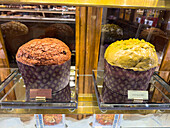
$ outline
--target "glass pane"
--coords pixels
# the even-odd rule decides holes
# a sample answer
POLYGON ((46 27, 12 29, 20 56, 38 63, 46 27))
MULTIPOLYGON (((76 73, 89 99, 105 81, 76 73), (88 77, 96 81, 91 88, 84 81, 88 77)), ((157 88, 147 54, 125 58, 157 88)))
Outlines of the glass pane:
MULTIPOLYGON (((149 42, 155 46, 156 52, 158 57, 158 61, 159 65, 156 70, 159 70, 163 58, 168 44, 169 38, 168 40, 169 32, 169 20, 170 14, 168 10, 148 9, 129 9, 109 8, 104 8, 103 11, 103 15, 101 33, 101 39, 100 52, 98 68, 99 70, 104 68, 104 54, 106 49, 110 44, 120 40, 128 40, 131 38, 142 39, 148 42, 149 42)), ((168 58, 165 58, 168 60, 169 56, 168 58)))
MULTIPOLYGON (((118 86, 112 89, 114 90, 109 90, 109 88, 108 88, 103 80, 104 75, 104 71, 102 70, 94 70, 93 73, 94 82, 95 86, 96 95, 98 100, 99 108, 103 110, 119 110, 124 109, 128 110, 143 109, 168 109, 170 106, 170 101, 169 96, 162 91, 160 90, 165 87, 164 84, 166 84, 166 86, 170 86, 166 83, 164 83, 163 79, 160 78, 158 74, 163 73, 167 75, 169 75, 169 72, 159 72, 153 75, 150 82, 148 87, 145 91, 148 92, 148 99, 145 99, 139 98, 139 95, 141 95, 141 93, 137 92, 131 100, 129 92, 127 93, 126 93, 125 89, 118 90, 121 85, 116 85, 118 86), (119 93, 122 91, 125 93, 123 95, 119 93)), ((167 91, 165 88, 165 92, 170 92, 170 91, 169 87, 167 91)), ((126 91, 132 90, 135 91, 135 89, 134 90, 130 88, 126 91)), ((136 90, 137 91, 143 91, 145 90, 140 89, 142 90, 136 90)), ((142 95, 144 95, 143 92, 142 95)))
MULTIPOLYGON (((36 108, 37 103, 43 108, 48 107, 57 108, 55 107, 77 108, 77 86, 75 82, 76 77, 75 76, 75 13, 76 9, 75 6, 49 5, 43 5, 11 4, 3 4, 0 8, 0 16, 1 20, 0 22, 2 34, 4 42, 6 48, 9 61, 10 68, 19 68, 19 73, 17 69, 15 76, 12 79, 12 76, 8 79, 11 69, 5 69, 0 71, 1 74, 0 79, 2 83, 7 78, 7 81, 1 84, 2 89, 0 91, 2 94, 1 101, 5 107, 13 107, 15 106, 19 108, 25 107, 26 108, 36 108), (19 54, 18 58, 23 57, 21 60, 16 60, 16 54, 19 48, 33 39, 39 39, 39 41, 35 40, 32 42, 37 42, 36 45, 27 45, 27 48, 24 47, 19 54), (51 60, 47 62, 55 61, 55 63, 45 64, 46 60, 51 60), (46 38, 51 38, 61 40, 59 41, 50 41, 53 39, 44 39, 46 38), (44 42, 39 42, 42 38, 44 42), (59 48, 57 44, 62 44, 59 48), (10 104, 14 103, 13 106, 10 104), (64 45, 66 44, 68 48, 64 45), (34 63, 36 61, 39 63, 34 63), (54 104, 57 102, 59 104, 54 104)), ((1 51, 0 52, 4 56, 0 56, 0 58, 5 57, 1 51)), ((2 48, 1 44, 0 46, 1 50, 2 48)))
MULTIPOLYGON (((149 98, 146 102, 143 98, 142 103, 147 104, 152 104, 156 103, 156 107, 160 108, 166 106, 168 109, 169 101, 169 94, 170 86, 168 85, 169 81, 169 72, 159 72, 157 73, 168 83, 162 84, 157 81, 153 85, 148 83, 154 79, 151 77, 154 71, 158 71, 166 69, 168 71, 168 68, 162 68, 169 66, 169 56, 170 46, 168 50, 169 36, 169 27, 170 14, 169 10, 147 9, 142 9, 110 8, 104 8, 103 13, 101 31, 100 49, 98 66, 98 70, 94 72, 96 79, 96 93, 100 93, 99 94, 100 109, 109 109, 109 106, 112 106, 112 110, 117 104, 118 109, 127 105, 131 106, 130 103, 136 103, 133 101, 129 101, 128 97, 132 92, 128 90, 135 90, 138 96, 141 93, 136 91, 143 91, 148 92, 149 98), (148 49, 141 46, 141 42, 150 42, 150 47, 154 48, 153 53, 146 54, 149 52, 149 47, 148 49), (152 64, 149 64, 154 57, 151 55, 154 54, 156 59, 158 58, 158 66, 151 67, 152 64), (157 106, 157 103, 165 104, 162 106, 157 106), (123 40, 127 40, 126 42, 123 40), (145 51, 142 50, 145 49, 145 51)), ((142 106, 146 109, 146 105, 142 106)), ((162 81, 161 79, 158 80, 162 81)))
MULTIPOLYGON (((38 109, 47 108, 51 109, 62 108, 70 108, 75 109, 77 106, 77 97, 78 91, 77 87, 78 87, 75 81, 75 79, 78 80, 76 76, 75 78, 75 70, 71 68, 70 77, 69 87, 70 89, 68 93, 68 87, 65 88, 57 92, 53 90, 50 95, 52 95, 52 98, 46 96, 43 98, 41 98, 42 96, 31 97, 31 88, 30 90, 26 89, 26 86, 21 75, 16 68, 15 73, 16 74, 13 73, 6 81, 8 82, 3 82, 0 86, 5 88, 2 88, 0 93, 6 92, 6 94, 2 95, 0 100, 1 104, 1 108, 14 108, 12 107, 19 108, 27 108, 38 109), (71 99, 68 100, 69 96, 71 99), (28 91, 30 92, 28 95, 28 91), (71 98, 70 96, 71 94, 71 98)), ((44 94, 46 93, 47 94, 49 92, 40 92, 44 94)), ((5 69, 8 70, 14 70, 12 69, 5 69)), ((39 95, 38 91, 37 93, 36 91, 37 95, 39 95)))
POLYGON ((17 67, 15 59, 16 54, 19 47, 24 44, 33 39, 51 38, 55 38, 60 40, 64 42, 70 49, 72 53, 72 61, 71 65, 74 66, 75 64, 75 12, 76 8, 73 6, 41 5, 24 5, 8 4, 4 4, 0 9, 0 14, 1 22, 0 20, 1 28, 2 32, 10 64, 10 67, 17 67))

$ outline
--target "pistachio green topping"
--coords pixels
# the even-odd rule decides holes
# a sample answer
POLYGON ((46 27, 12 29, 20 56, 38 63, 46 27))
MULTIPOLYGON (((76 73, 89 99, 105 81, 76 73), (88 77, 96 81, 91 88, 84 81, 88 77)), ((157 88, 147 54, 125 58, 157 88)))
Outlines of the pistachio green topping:
POLYGON ((121 67, 127 69, 132 69, 135 71, 145 71, 155 67, 158 65, 158 59, 155 48, 152 44, 143 40, 135 39, 128 39, 130 40, 125 40, 117 41, 113 43, 107 48, 104 56, 108 63, 112 65, 121 67))

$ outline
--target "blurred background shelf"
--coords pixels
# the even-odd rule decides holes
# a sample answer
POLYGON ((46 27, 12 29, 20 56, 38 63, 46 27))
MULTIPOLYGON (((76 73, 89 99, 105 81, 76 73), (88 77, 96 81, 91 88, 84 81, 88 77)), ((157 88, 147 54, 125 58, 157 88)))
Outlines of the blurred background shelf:
POLYGON ((33 22, 48 23, 54 23, 58 22, 67 23, 75 23, 75 19, 63 18, 50 18, 36 17, 23 17, 9 16, 0 16, 2 22, 3 21, 9 21, 13 20, 23 22, 33 22))
POLYGON ((13 20, 23 22, 45 22, 56 23, 56 21, 71 22, 75 22, 75 12, 76 8, 72 6, 73 7, 65 6, 53 6, 47 5, 49 6, 41 5, 32 6, 28 5, 18 5, 4 4, 6 5, 1 4, 0 7, 0 14, 1 21, 9 21, 13 20))
POLYGON ((44 9, 43 10, 39 9, 32 10, 24 9, 11 9, 3 8, 5 9, 0 8, 0 11, 4 11, 4 12, 6 11, 9 12, 7 11, 12 12, 28 12, 41 13, 50 13, 63 14, 75 14, 75 11, 56 11, 44 9))

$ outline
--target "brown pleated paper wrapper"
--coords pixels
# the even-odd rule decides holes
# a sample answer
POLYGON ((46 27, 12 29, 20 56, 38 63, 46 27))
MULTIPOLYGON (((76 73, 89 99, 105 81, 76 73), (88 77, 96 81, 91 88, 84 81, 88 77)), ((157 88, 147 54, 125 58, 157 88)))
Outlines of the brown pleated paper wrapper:
POLYGON ((135 71, 131 69, 125 69, 115 66, 110 65, 105 59, 104 62, 104 83, 102 93, 103 98, 103 102, 113 103, 114 101, 115 103, 122 102, 128 102, 128 90, 133 90, 146 91, 148 88, 150 80, 152 75, 155 70, 155 68, 145 71, 135 71))
POLYGON ((120 103, 127 102, 128 101, 128 97, 126 95, 122 95, 116 92, 114 92, 108 88, 105 84, 106 83, 103 83, 102 94, 102 99, 104 103, 120 103))
POLYGON ((24 80, 24 82, 26 86, 26 100, 30 100, 30 89, 52 89, 52 100, 55 101, 63 101, 63 102, 67 101, 71 99, 70 87, 69 85, 70 71, 71 59, 60 65, 41 66, 30 66, 17 61, 18 67, 24 80))

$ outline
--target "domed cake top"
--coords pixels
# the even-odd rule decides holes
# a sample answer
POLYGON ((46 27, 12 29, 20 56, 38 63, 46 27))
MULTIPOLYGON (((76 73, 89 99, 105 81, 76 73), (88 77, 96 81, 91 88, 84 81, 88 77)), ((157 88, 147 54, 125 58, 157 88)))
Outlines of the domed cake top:
POLYGON ((23 45, 19 48, 17 53, 16 56, 16 60, 22 63, 29 65, 60 65, 62 64, 71 58, 71 53, 68 46, 63 42, 57 39, 51 38, 45 38, 43 39, 34 39, 23 45))
POLYGON ((154 46, 148 42, 144 41, 145 40, 133 39, 128 39, 130 40, 125 40, 117 41, 113 43, 106 49, 104 57, 108 63, 114 66, 118 66, 122 68, 128 69, 132 69, 135 71, 145 71, 155 67, 158 65, 158 58, 154 46))

